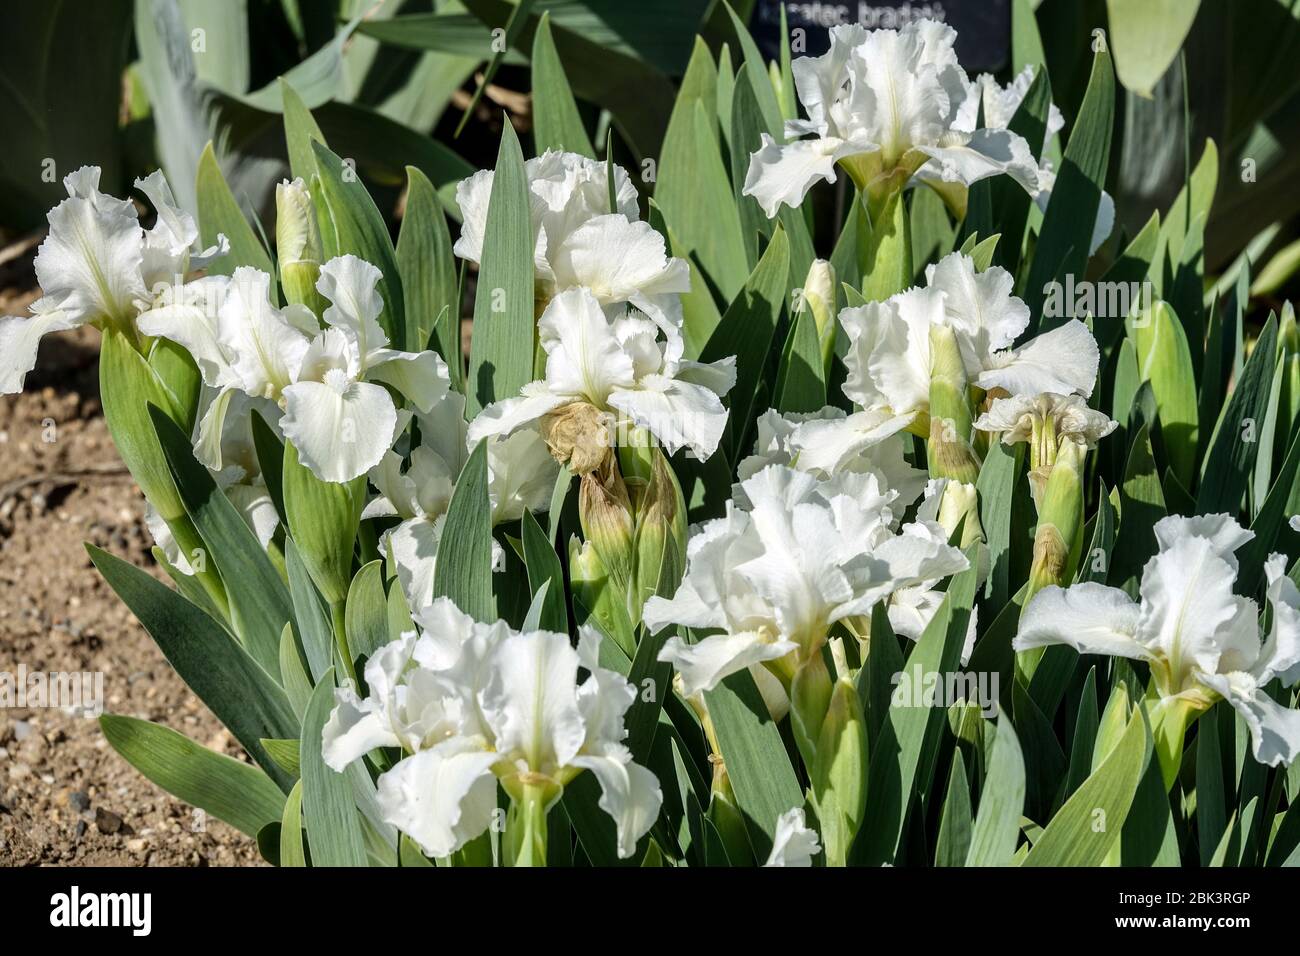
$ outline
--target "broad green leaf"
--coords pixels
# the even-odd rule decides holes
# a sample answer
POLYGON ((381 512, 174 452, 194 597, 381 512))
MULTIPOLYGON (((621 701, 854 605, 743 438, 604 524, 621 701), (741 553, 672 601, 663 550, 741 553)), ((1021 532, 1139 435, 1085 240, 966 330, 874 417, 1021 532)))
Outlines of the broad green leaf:
POLYGON ((156 435, 171 468, 177 489, 189 515, 207 546, 206 560, 213 562, 225 583, 233 624, 246 650, 274 678, 279 679, 279 643, 281 630, 291 617, 291 605, 288 593, 275 568, 247 523, 218 487, 207 469, 194 458, 190 440, 160 409, 151 405, 150 412, 156 435))
POLYGON ((785 343, 778 372, 776 408, 785 413, 816 412, 826 405, 827 392, 820 344, 815 320, 811 309, 804 309, 796 314, 785 343))
POLYGON ((862 295, 868 301, 882 301, 910 286, 914 274, 910 224, 903 197, 903 192, 892 193, 881 210, 876 210, 874 219, 864 211, 860 211, 857 220, 859 232, 857 242, 858 264, 863 280, 862 295))
POLYGON ((307 661, 313 683, 320 680, 333 664, 335 639, 329 611, 312 582, 308 571, 292 538, 286 538, 285 545, 286 569, 295 615, 294 625, 307 661))
POLYGON ((311 693, 313 685, 297 643, 292 624, 286 624, 281 634, 279 654, 279 666, 282 685, 296 715, 300 718, 305 712, 311 693))
POLYGON ((279 767, 292 776, 297 777, 300 772, 299 742, 297 738, 289 739, 279 739, 265 738, 261 742, 269 755, 274 759, 279 767))
POLYGON ((1277 320, 1270 316, 1243 371, 1216 424, 1202 467, 1201 482, 1196 501, 1198 514, 1225 512, 1236 514, 1246 490, 1248 476, 1259 448, 1258 433, 1264 423, 1276 360, 1277 320))
POLYGON ((734 34, 743 57, 737 80, 738 85, 744 78, 751 86, 757 98, 767 130, 779 142, 784 142, 783 120, 777 97, 764 60, 749 30, 737 15, 731 5, 723 1, 730 18, 734 34))
POLYGON ((444 524, 439 546, 439 559, 435 567, 433 597, 449 597, 459 609, 476 620, 490 623, 496 619, 495 604, 491 588, 492 541, 490 507, 487 489, 487 442, 481 440, 470 456, 457 481, 444 524))
POLYGON ((992 754, 971 836, 969 852, 965 858, 965 866, 1005 866, 1011 864, 1019 834, 1019 823, 1025 800, 1025 767, 1019 744, 1010 720, 1004 714, 999 716, 992 748, 992 754))
POLYGON ((360 816, 353 801, 351 786, 345 776, 334 771, 325 764, 322 754, 322 730, 334 705, 334 678, 332 668, 322 678, 315 689, 303 720, 300 756, 303 812, 314 865, 330 867, 345 866, 366 866, 368 861, 360 816))
POLYGON ((330 607, 342 604, 351 583, 354 546, 367 486, 364 474, 348 483, 327 482, 317 477, 300 461, 294 443, 286 441, 284 445, 282 480, 288 531, 314 584, 330 607))
POLYGON ((549 584, 542 608, 540 624, 544 629, 568 634, 568 621, 564 598, 564 576, 559 557, 550 541, 531 512, 526 511, 522 519, 521 526, 525 560, 531 593, 536 596, 543 586, 549 584))
POLYGON ((1096 692, 1096 666, 1090 668, 1079 697, 1071 744, 1069 770, 1064 785, 1063 797, 1068 798, 1088 776, 1092 767, 1092 756, 1096 745, 1099 723, 1096 692))
MULTIPOLYGON (((0 113, 8 137, 0 163, 0 217, 14 233, 45 226, 46 211, 67 197, 61 177, 85 164, 101 166, 101 189, 119 196, 126 185, 123 168, 125 156, 119 119, 122 103, 122 81, 132 45, 131 2, 115 0, 90 5, 54 0, 37 4, 6 4, 0 15, 4 35, 14 38, 0 67, 0 82, 6 93, 0 113), (41 175, 47 169, 58 175, 41 175)), ((185 208, 193 209, 189 181, 174 184, 185 208)), ((188 157, 191 165, 199 142, 188 157)), ((132 73, 144 74, 142 67, 132 73)))
POLYGON ((310 187, 317 172, 316 161, 312 143, 328 144, 311 112, 293 87, 291 83, 282 77, 280 81, 285 135, 292 176, 301 179, 310 187))
POLYGON ((133 717, 105 714, 98 719, 108 743, 127 761, 149 779, 175 797, 224 821, 251 836, 268 823, 280 820, 285 802, 284 794, 265 773, 247 764, 203 747, 169 728, 133 717))
POLYGON ((406 305, 406 338, 412 351, 432 348, 440 354, 448 365, 453 388, 462 388, 463 368, 461 357, 459 288, 449 231, 433 187, 426 174, 409 165, 406 170, 408 179, 406 206, 395 252, 406 305))
MULTIPOLYGON (((185 508, 158 440, 149 411, 150 405, 162 408, 177 422, 185 417, 175 408, 173 396, 124 334, 112 328, 105 328, 100 343, 99 378, 104 415, 116 451, 147 498, 166 522, 181 554, 198 559, 206 548, 185 508)), ((227 597, 215 567, 196 560, 194 575, 224 619, 228 613, 227 597)))
POLYGON ((531 60, 533 101, 534 147, 536 155, 541 155, 547 148, 579 153, 594 159, 595 153, 582 122, 552 36, 549 13, 543 12, 534 37, 531 60))
POLYGON ((298 780, 294 785, 285 803, 281 820, 280 841, 280 867, 306 867, 308 863, 302 824, 302 784, 298 780))
POLYGON ((326 245, 325 253, 328 259, 345 254, 353 254, 378 268, 382 274, 378 287, 384 305, 378 319, 394 348, 416 350, 423 346, 422 342, 407 342, 403 287, 395 252, 386 222, 354 169, 321 143, 311 142, 316 161, 319 187, 333 224, 334 233, 331 237, 327 230, 322 230, 322 238, 326 245))
POLYGON ((1122 85, 1139 95, 1148 98, 1179 52, 1200 7, 1200 0, 1106 0, 1110 30, 1108 37, 1114 53, 1116 71, 1122 85))
MULTIPOLYGON (((1114 78, 1109 54, 1103 48, 1096 51, 1087 90, 1064 153, 1063 163, 1044 216, 1033 259, 1022 291, 1033 317, 1041 314, 1047 286, 1070 275, 1081 277, 1085 274, 1091 237, 1106 176, 1113 127, 1114 101, 1114 78)), ((1040 326, 1045 330, 1061 324, 1067 317, 1055 317, 1040 326)))
POLYGON ((734 299, 701 354, 701 361, 710 363, 734 355, 736 359, 737 381, 728 396, 730 412, 728 427, 731 431, 733 451, 742 447, 745 435, 754 412, 754 402, 785 298, 789 246, 783 229, 777 229, 762 258, 738 296, 734 299))
POLYGON ((717 71, 707 47, 698 39, 665 135, 655 186, 655 200, 670 230, 676 255, 693 257, 699 268, 729 302, 738 293, 749 270, 740 215, 719 147, 715 117, 716 107, 717 71))
POLYGON ((964 763, 959 754, 954 754, 938 834, 935 853, 935 866, 963 866, 967 857, 971 842, 972 814, 969 787, 966 776, 964 763))
POLYGON ((1112 846, 1119 838, 1147 759, 1149 734, 1142 712, 1135 709, 1129 718, 1124 734, 1106 759, 1066 802, 1048 824, 1022 864, 1026 866, 1098 866, 1105 860, 1112 846))
POLYGON ((367 564, 358 571, 349 589, 345 610, 345 628, 349 650, 354 660, 371 657, 381 647, 388 643, 387 598, 384 587, 381 561, 377 560, 367 564))
POLYGON ((705 700, 739 807, 745 816, 749 835, 756 857, 766 859, 770 851, 778 817, 793 807, 803 806, 804 798, 781 737, 749 672, 744 670, 728 677, 714 690, 704 692, 705 700))
POLYGON ((298 735, 299 723, 285 694, 265 670, 242 649, 233 637, 209 616, 145 572, 93 546, 86 545, 92 562, 158 645, 172 667, 273 780, 287 793, 293 782, 268 755, 260 742, 264 738, 290 738, 298 735))
POLYGON ((1190 486, 1195 472, 1198 434, 1198 405, 1195 374, 1186 334, 1177 314, 1167 302, 1155 301, 1149 309, 1139 311, 1131 322, 1130 334, 1135 346, 1141 378, 1151 383, 1157 404, 1162 436, 1171 467, 1184 486, 1190 486))
MULTIPOLYGON (((230 275, 238 266, 251 266, 272 275, 276 274, 270 256, 250 224, 227 184, 209 142, 198 160, 196 188, 201 243, 206 248, 216 243, 218 234, 224 234, 229 242, 229 253, 213 261, 206 270, 209 275, 230 275)), ((278 303, 278 292, 273 282, 270 292, 273 304, 278 303)))
POLYGON ((493 180, 485 230, 482 261, 477 282, 467 393, 468 412, 471 416, 493 402, 517 396, 524 385, 532 380, 535 338, 533 255, 534 241, 530 199, 522 154, 512 126, 505 124, 493 180))
MULTIPOLYGON (((918 706, 907 696, 894 696, 885 719, 872 743, 865 819, 872 822, 859 833, 851 854, 852 863, 871 865, 893 861, 914 795, 928 790, 933 751, 945 720, 943 707, 918 706)), ((942 603, 906 660, 902 676, 918 695, 927 681, 957 669, 976 588, 977 560, 973 560, 970 568, 952 578, 942 603)), ((968 558, 977 555, 973 545, 968 558)))

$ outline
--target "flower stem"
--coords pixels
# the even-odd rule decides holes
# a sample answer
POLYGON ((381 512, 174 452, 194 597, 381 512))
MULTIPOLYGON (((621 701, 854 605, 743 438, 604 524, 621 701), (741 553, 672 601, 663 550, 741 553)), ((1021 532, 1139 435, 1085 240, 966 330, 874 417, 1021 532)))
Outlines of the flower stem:
POLYGON ((547 788, 542 784, 524 783, 519 799, 512 800, 507 822, 508 851, 511 865, 519 867, 545 867, 547 860, 547 788))

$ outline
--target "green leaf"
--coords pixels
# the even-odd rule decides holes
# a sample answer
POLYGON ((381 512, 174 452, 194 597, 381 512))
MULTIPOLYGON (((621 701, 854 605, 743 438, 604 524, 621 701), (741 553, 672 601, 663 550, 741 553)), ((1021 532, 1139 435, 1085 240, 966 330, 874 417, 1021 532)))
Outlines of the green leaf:
POLYGON ((312 142, 329 145, 311 112, 288 80, 281 76, 280 82, 285 136, 292 175, 310 186, 313 178, 318 172, 312 142))
POLYGON ((314 585, 292 538, 285 538, 286 569, 295 613, 294 626, 300 640, 313 680, 318 682, 331 667, 334 654, 334 636, 328 611, 314 585))
POLYGON ((507 49, 516 41, 523 26, 527 22, 534 0, 518 0, 506 23, 503 44, 493 44, 492 53, 477 84, 475 91, 456 128, 454 135, 458 137, 463 130, 503 61, 507 49))
POLYGON ((1091 667, 1080 694, 1071 747, 1069 769, 1065 782, 1064 797, 1068 798, 1087 777, 1091 769, 1092 758, 1098 734, 1099 720, 1096 693, 1096 667, 1091 667))
POLYGON ((495 401, 516 396, 525 384, 532 380, 535 334, 533 256, 534 244, 530 199, 522 154, 511 125, 505 124, 493 179, 484 237, 482 262, 478 276, 469 369, 467 403, 470 416, 495 401))
POLYGON ((990 761, 970 841, 970 849, 965 859, 966 866, 1006 866, 1012 864, 1019 833, 1019 823, 1024 805, 1026 786, 1024 759, 1011 721, 1002 713, 998 719, 990 761))
POLYGON ((394 348, 421 348, 422 342, 409 343, 406 339, 406 321, 402 281, 392 241, 384 218, 353 168, 322 143, 312 142, 322 198, 333 224, 333 235, 322 229, 326 258, 351 253, 378 268, 382 274, 377 288, 384 303, 378 321, 394 348))
MULTIPOLYGON (((608 108, 620 133, 639 159, 659 156, 674 93, 668 75, 679 76, 683 72, 688 48, 699 24, 702 0, 687 0, 666 7, 658 4, 631 4, 616 0, 583 0, 579 2, 547 3, 555 45, 576 96, 608 108)), ((517 8, 510 0, 463 0, 465 6, 492 28, 506 26, 517 8)), ((525 53, 531 50, 539 18, 535 12, 519 30, 512 42, 515 48, 525 53)), ((416 17, 397 19, 415 22, 416 17)))
POLYGON ((274 566, 244 519, 216 485, 208 470, 195 459, 189 439, 168 416, 151 404, 149 409, 156 435, 173 474, 176 486, 187 511, 207 546, 207 559, 215 564, 227 588, 233 623, 247 651, 274 679, 279 677, 279 642, 282 629, 292 616, 289 596, 274 566))
POLYGON ((1022 444, 1009 446, 999 441, 991 443, 976 482, 980 507, 980 516, 988 549, 988 562, 989 572, 984 592, 994 608, 1004 606, 1010 594, 1011 584, 1010 552, 1013 512, 1013 501, 1024 455, 1022 444))
POLYGON ((243 762, 205 748, 169 728, 131 717, 105 714, 98 719, 108 743, 139 772, 172 795, 228 823, 252 837, 267 823, 280 820, 285 801, 283 793, 265 773, 243 762))
POLYGON ((353 580, 346 599, 345 624, 349 650, 355 659, 371 657, 381 647, 388 643, 387 598, 385 591, 381 561, 375 560, 361 568, 353 580))
POLYGON ((1142 310, 1130 324, 1130 334, 1136 350, 1142 380, 1151 382, 1161 425, 1161 432, 1171 467, 1185 487, 1191 486, 1196 464, 1198 429, 1198 404, 1195 373, 1187 337, 1182 324, 1171 306, 1163 301, 1155 301, 1148 310, 1142 310))
POLYGON ((824 375, 825 370, 815 320, 811 309, 804 309, 796 314, 784 347, 778 372, 776 408, 784 413, 817 412, 826 404, 827 393, 824 375))
POLYGON ((1066 802, 1048 824, 1021 865, 1027 866, 1098 866, 1105 860, 1111 848, 1119 838, 1147 760, 1150 736, 1142 713, 1135 709, 1129 719, 1124 734, 1105 760, 1066 802))
MULTIPOLYGON (((5 35, 15 38, 0 68, 0 82, 6 94, 0 112, 9 138, 0 161, 0 214, 8 227, 18 232, 44 225, 47 210, 67 197, 60 180, 68 172, 92 163, 102 167, 101 188, 114 196, 124 187, 122 130, 119 125, 123 73, 128 64, 132 29, 131 3, 120 0, 88 5, 53 0, 44 4, 7 4, 0 16, 5 35), (59 176, 41 176, 45 164, 59 176)), ((188 183, 183 183, 177 195, 189 196, 188 183)))
POLYGON ((1114 52, 1116 71, 1121 83, 1132 92, 1149 99, 1156 85, 1173 62, 1190 30, 1200 5, 1200 0, 1107 0, 1109 27, 1109 40, 1114 52))
POLYGON ((275 682, 239 645, 233 637, 209 616, 145 572, 89 544, 87 548, 92 562, 158 645, 172 667, 273 780, 287 793, 293 779, 282 771, 260 743, 263 738, 290 738, 298 735, 299 723, 284 692, 275 682))
MULTIPOLYGON (((251 266, 272 275, 277 274, 270 256, 245 216, 225 180, 209 142, 198 160, 196 184, 200 241, 205 248, 216 243, 218 234, 225 234, 231 248, 228 254, 213 261, 206 269, 208 275, 230 275, 238 266, 251 266)), ((278 292, 273 282, 270 293, 273 304, 278 304, 278 292)))
POLYGON ((261 742, 268 753, 285 772, 295 777, 300 774, 299 742, 298 738, 284 739, 265 738, 261 742))
POLYGON ((258 467, 274 505, 281 524, 287 527, 287 520, 283 494, 283 482, 284 444, 255 408, 250 414, 251 428, 258 467))
MULTIPOLYGON (((1089 83, 1065 152, 1062 166, 1045 213, 1035 252, 1023 290, 1031 315, 1040 316, 1047 287, 1068 275, 1083 276, 1086 270, 1091 237, 1106 177, 1113 125, 1114 103, 1114 78, 1109 54, 1102 48, 1095 53, 1089 83)), ((1067 318, 1063 316, 1040 325, 1045 330, 1060 324, 1067 318)))
POLYGON ((351 583, 354 546, 365 496, 366 478, 363 474, 349 483, 328 482, 316 477, 307 466, 300 463, 296 449, 292 442, 285 442, 282 470, 282 481, 288 531, 313 582, 329 606, 334 606, 344 601, 351 583))
MULTIPOLYGON (((860 831, 850 858, 856 864, 873 865, 894 860, 913 796, 927 791, 934 764, 930 761, 946 718, 944 708, 913 706, 914 700, 894 697, 876 738, 872 738, 866 816, 872 824, 860 831)), ((908 657, 902 677, 915 694, 921 694, 926 681, 935 679, 958 668, 974 598, 978 560, 974 545, 968 555, 972 566, 952 579, 943 601, 908 657)))
POLYGON ((433 597, 448 596, 459 609, 476 620, 490 623, 496 619, 495 604, 491 588, 492 539, 490 509, 487 487, 487 442, 481 440, 470 456, 456 483, 443 528, 434 575, 433 597))
POLYGON ((302 782, 297 781, 285 802, 281 823, 280 838, 280 867, 306 867, 308 862, 302 826, 302 782))
POLYGON ((281 634, 279 660, 281 680, 287 696, 296 715, 300 718, 305 711, 313 686, 295 639, 292 623, 286 625, 281 634))
POLYGON ((971 838, 972 816, 969 787, 966 776, 964 763, 959 754, 955 754, 952 762, 935 851, 935 865, 948 867, 964 865, 969 850, 971 838))
POLYGON ((671 233, 675 255, 692 259, 728 302, 735 297, 744 283, 749 267, 739 210, 720 150, 715 117, 718 76, 712 57, 702 40, 697 41, 664 137, 655 188, 655 200, 671 233))
POLYGON ((525 563, 527 568, 530 591, 535 597, 543 586, 549 584, 543 603, 540 623, 542 628, 561 633, 568 633, 568 621, 564 598, 564 578, 559 556, 531 511, 525 511, 521 524, 525 563))
POLYGON ((406 167, 408 181, 406 206, 395 252, 406 303, 406 337, 411 349, 418 350, 431 347, 441 355, 448 365, 453 389, 462 389, 463 368, 461 356, 459 287, 449 230, 435 191, 427 176, 415 167, 406 167))
POLYGON ((550 15, 544 11, 535 33, 531 58, 532 70, 534 145, 536 155, 540 155, 548 148, 578 153, 594 159, 595 153, 584 127, 555 45, 550 24, 550 15))
MULTIPOLYGON (((1216 424, 1203 465, 1196 505, 1199 514, 1224 513, 1237 514, 1244 496, 1250 471, 1260 446, 1257 440, 1245 441, 1246 429, 1261 430, 1265 417, 1276 363, 1277 322, 1275 316, 1270 316, 1243 371, 1216 424)), ((1250 436, 1258 439, 1257 432, 1250 436)))
POLYGON ((322 731, 334 704, 334 678, 332 669, 324 675, 314 691, 303 721, 300 757, 304 817, 314 865, 320 866, 367 866, 367 858, 360 816, 353 801, 351 788, 345 776, 335 772, 326 765, 322 753, 322 731))
POLYGON ((764 60, 749 30, 737 15, 730 4, 724 2, 739 47, 743 54, 740 75, 747 80, 756 96, 768 131, 779 142, 784 142, 783 119, 778 101, 764 60))
POLYGON ((770 852, 778 816, 792 808, 803 805, 804 798, 780 734, 749 672, 744 670, 727 677, 716 689, 703 693, 739 807, 744 814, 756 858, 766 859, 770 852))
POLYGON ((784 302, 788 267, 789 245, 783 229, 778 228, 761 259, 744 287, 731 304, 701 354, 701 362, 711 362, 735 355, 738 379, 728 396, 730 411, 728 427, 731 431, 733 451, 741 447, 754 411, 754 402, 784 302))

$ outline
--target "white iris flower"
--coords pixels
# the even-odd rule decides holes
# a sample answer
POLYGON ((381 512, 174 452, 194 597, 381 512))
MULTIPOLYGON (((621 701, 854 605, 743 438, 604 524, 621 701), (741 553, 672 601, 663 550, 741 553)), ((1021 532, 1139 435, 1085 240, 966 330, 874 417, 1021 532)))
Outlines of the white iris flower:
POLYGON ((446 857, 486 830, 496 809, 497 781, 516 799, 522 787, 543 788, 556 800, 567 783, 586 769, 595 774, 603 792, 598 804, 616 822, 619 857, 627 858, 658 816, 663 794, 652 772, 634 762, 625 743, 624 715, 635 699, 635 690, 621 675, 601 667, 596 659, 600 637, 585 629, 576 651, 566 635, 542 631, 513 631, 501 620, 491 625, 475 622, 444 597, 419 614, 420 634, 409 633, 378 651, 365 667, 368 697, 360 698, 350 683, 335 691, 336 705, 323 731, 323 754, 328 765, 339 771, 376 747, 399 747, 405 755, 378 780, 378 799, 385 820, 414 838, 429 855, 446 857), (588 675, 578 680, 580 666, 588 675))
POLYGON ((877 198, 902 188, 918 170, 925 170, 924 181, 936 189, 960 216, 964 216, 968 186, 982 179, 1004 173, 1012 176, 1031 194, 1037 190, 1037 164, 1027 141, 1005 129, 976 128, 970 104, 979 94, 959 64, 953 46, 957 32, 943 24, 922 18, 898 30, 867 30, 855 24, 830 28, 831 49, 821 57, 800 57, 791 65, 796 89, 808 118, 785 123, 786 146, 764 135, 762 148, 752 155, 743 193, 753 196, 771 219, 782 204, 797 207, 815 181, 835 182, 837 164, 844 166, 860 189, 877 198))
POLYGON ((220 434, 232 392, 242 392, 285 412, 278 423, 286 438, 292 441, 303 464, 324 481, 348 482, 377 465, 407 423, 383 382, 394 387, 419 411, 428 411, 448 393, 450 382, 446 365, 434 351, 411 353, 393 350, 377 320, 384 306, 377 287, 381 274, 377 268, 349 254, 324 263, 316 289, 331 303, 319 321, 305 305, 291 304, 280 310, 270 303, 270 276, 250 267, 237 268, 229 280, 217 276, 191 283, 168 295, 137 323, 146 334, 166 337, 185 347, 197 362, 205 384, 219 391, 203 416, 197 446, 201 457, 211 468, 223 467, 212 436, 220 434))
POLYGON ((135 206, 130 200, 118 200, 99 191, 100 167, 82 167, 63 179, 69 196, 48 212, 49 231, 33 263, 44 296, 31 305, 31 316, 0 318, 0 394, 20 392, 26 375, 35 365, 40 339, 47 333, 69 330, 87 324, 107 323, 124 328, 166 290, 180 284, 188 272, 202 268, 229 249, 224 236, 209 250, 198 250, 199 231, 192 217, 177 207, 161 171, 134 183, 149 198, 157 213, 157 224, 147 231, 140 226, 135 206))
POLYGON ((1300 681, 1300 593, 1285 572, 1286 557, 1277 553, 1266 559, 1267 593, 1273 615, 1271 632, 1261 641, 1257 602, 1233 593, 1239 567, 1234 552, 1255 536, 1226 514, 1195 517, 1167 516, 1153 527, 1160 550, 1145 566, 1136 602, 1122 590, 1093 583, 1045 587, 1026 606, 1013 646, 1019 650, 1055 644, 1069 645, 1081 653, 1126 657, 1149 664, 1153 693, 1165 706, 1180 706, 1196 714, 1223 698, 1244 718, 1251 732, 1255 759, 1267 765, 1290 764, 1300 751, 1300 713, 1276 702, 1265 689, 1277 677, 1285 687, 1300 681))
POLYGON ((546 354, 545 379, 527 384, 519 397, 504 399, 485 408, 469 426, 471 442, 490 435, 507 435, 536 421, 556 456, 581 474, 594 470, 608 453, 611 432, 621 419, 650 432, 670 454, 685 446, 702 461, 716 450, 726 424, 727 412, 720 399, 735 383, 734 358, 706 365, 681 359, 681 339, 677 332, 662 337, 656 324, 643 317, 617 309, 605 310, 590 290, 581 287, 560 293, 548 305, 539 322, 540 343, 546 354))
POLYGON ((1050 393, 1090 395, 1097 376, 1100 349, 1088 328, 1074 319, 1015 348, 1013 343, 1029 324, 1029 307, 1012 293, 1013 276, 997 266, 977 273, 971 257, 955 252, 926 269, 927 287, 910 289, 885 300, 842 310, 839 317, 850 343, 845 362, 848 372, 844 393, 861 407, 916 419, 928 417, 931 378, 930 329, 941 324, 953 329, 969 383, 986 390, 1001 389, 1012 395, 1050 393))
MULTIPOLYGON (((689 271, 685 260, 668 257, 663 237, 647 223, 640 221, 636 189, 623 168, 615 166, 615 206, 611 209, 607 164, 573 153, 550 150, 524 164, 529 186, 534 236, 534 265, 536 294, 542 304, 565 290, 583 286, 605 306, 628 304, 645 313, 668 334, 681 325, 680 293, 689 292, 689 271)), ((463 216, 461 235, 454 247, 456 254, 477 264, 481 259, 494 170, 482 170, 457 185, 457 201, 463 216)))
POLYGON ((901 513, 897 491, 882 489, 875 475, 846 473, 824 481, 782 465, 771 465, 742 483, 749 508, 743 511, 729 502, 726 516, 703 523, 689 541, 687 574, 672 599, 653 597, 645 605, 644 621, 653 632, 671 623, 714 633, 691 644, 676 636, 666 642, 659 659, 675 664, 686 696, 713 689, 722 679, 752 664, 764 662, 787 682, 799 664, 821 650, 833 622, 864 614, 899 588, 916 586, 945 577, 969 566, 964 554, 948 545, 946 532, 932 522, 918 522, 893 530, 901 513))

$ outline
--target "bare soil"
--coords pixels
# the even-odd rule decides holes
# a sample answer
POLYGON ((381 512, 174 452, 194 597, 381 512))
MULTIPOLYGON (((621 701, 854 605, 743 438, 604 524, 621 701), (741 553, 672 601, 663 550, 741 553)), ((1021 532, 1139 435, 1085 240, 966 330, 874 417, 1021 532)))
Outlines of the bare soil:
MULTIPOLYGON (((170 668, 158 648, 92 567, 83 544, 88 541, 162 577, 150 553, 151 539, 143 521, 143 497, 122 466, 108 434, 98 396, 98 332, 86 329, 47 337, 22 395, 0 397, 0 672, 102 672, 104 711, 158 721, 210 748, 243 758, 238 744, 170 668)), ((132 768, 106 743, 96 720, 55 709, 0 709, 0 866, 53 865, 104 865, 221 866, 257 864, 261 859, 251 838, 168 795, 132 768)), ((34 297, 29 254, 19 263, 6 262, 0 276, 0 315, 20 314, 34 297)))

